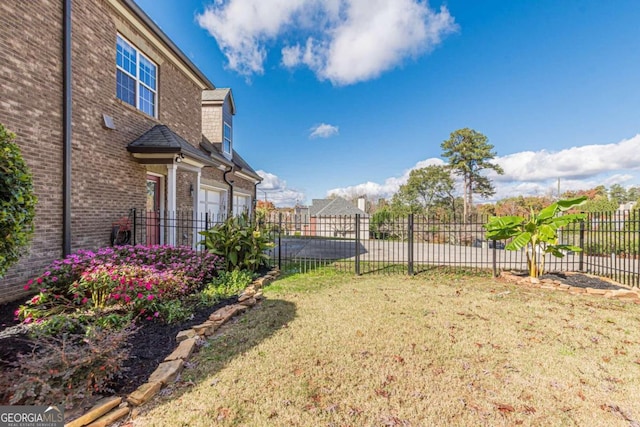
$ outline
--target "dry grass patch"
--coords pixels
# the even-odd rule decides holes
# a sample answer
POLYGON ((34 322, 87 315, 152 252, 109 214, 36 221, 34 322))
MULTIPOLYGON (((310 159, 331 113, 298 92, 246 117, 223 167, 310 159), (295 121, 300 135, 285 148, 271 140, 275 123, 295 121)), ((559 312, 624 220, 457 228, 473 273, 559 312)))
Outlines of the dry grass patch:
POLYGON ((194 358, 194 365, 183 373, 182 379, 134 421, 134 425, 199 426, 219 425, 286 426, 329 426, 522 425, 637 426, 640 420, 637 398, 640 393, 640 307, 635 304, 520 287, 483 277, 449 275, 366 277, 317 273, 287 277, 276 282, 266 291, 268 299, 227 328, 194 358))

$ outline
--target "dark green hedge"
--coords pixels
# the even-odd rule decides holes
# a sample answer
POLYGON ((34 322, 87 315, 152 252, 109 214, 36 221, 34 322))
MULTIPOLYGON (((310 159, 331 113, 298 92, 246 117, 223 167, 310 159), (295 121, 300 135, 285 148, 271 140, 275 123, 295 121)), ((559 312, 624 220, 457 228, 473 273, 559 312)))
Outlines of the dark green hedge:
POLYGON ((8 268, 18 260, 33 233, 33 224, 37 199, 34 194, 32 176, 22 157, 20 149, 13 141, 15 135, 0 124, 0 277, 4 276, 8 268))

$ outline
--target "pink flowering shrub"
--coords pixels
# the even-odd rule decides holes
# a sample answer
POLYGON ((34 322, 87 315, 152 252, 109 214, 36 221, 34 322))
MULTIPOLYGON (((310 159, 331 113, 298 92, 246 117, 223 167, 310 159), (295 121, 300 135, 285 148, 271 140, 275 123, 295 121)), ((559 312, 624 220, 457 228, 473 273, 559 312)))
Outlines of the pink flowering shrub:
POLYGON ((73 294, 74 301, 79 305, 90 304, 94 307, 102 309, 109 305, 115 305, 122 306, 129 311, 151 310, 160 300, 178 299, 195 291, 195 282, 180 271, 167 270, 161 271, 145 265, 118 265, 102 264, 83 272, 80 279, 72 284, 70 289, 73 294))
POLYGON ((141 314, 147 317, 157 317, 157 306, 160 302, 183 297, 199 290, 214 277, 222 267, 222 260, 217 256, 207 253, 199 253, 186 247, 156 246, 147 247, 138 245, 113 248, 103 248, 95 252, 82 250, 70 255, 64 259, 54 261, 44 273, 28 282, 24 289, 35 287, 41 291, 29 300, 15 313, 18 318, 28 323, 56 314, 81 309, 96 309, 101 310, 109 306, 114 306, 137 315, 141 314))

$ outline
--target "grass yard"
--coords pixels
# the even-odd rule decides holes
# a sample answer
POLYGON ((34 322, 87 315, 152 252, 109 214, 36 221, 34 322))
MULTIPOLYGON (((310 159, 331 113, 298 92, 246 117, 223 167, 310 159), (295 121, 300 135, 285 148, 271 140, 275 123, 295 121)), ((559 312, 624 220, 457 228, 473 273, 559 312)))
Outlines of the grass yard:
POLYGON ((180 380, 164 391, 133 420, 133 426, 199 426, 222 425, 263 426, 570 426, 640 426, 640 306, 630 303, 522 287, 472 275, 378 276, 355 277, 326 270, 281 278, 264 291, 268 299, 227 326, 192 359, 180 380))

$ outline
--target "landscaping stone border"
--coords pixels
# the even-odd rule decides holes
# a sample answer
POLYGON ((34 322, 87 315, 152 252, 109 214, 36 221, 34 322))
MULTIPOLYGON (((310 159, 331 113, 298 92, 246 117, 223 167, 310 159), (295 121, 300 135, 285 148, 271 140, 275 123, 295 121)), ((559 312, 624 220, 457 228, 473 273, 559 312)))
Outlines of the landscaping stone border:
MULTIPOLYGON (((524 277, 512 272, 504 271, 499 274, 499 279, 512 283, 537 288, 567 292, 574 295, 590 295, 599 296, 610 299, 615 299, 640 304, 640 289, 627 287, 621 284, 605 278, 599 278, 623 288, 615 290, 605 289, 597 289, 589 287, 576 287, 565 284, 558 280, 545 278, 540 279, 538 278, 524 277)), ((567 274, 586 274, 584 273, 564 273, 567 274)))
POLYGON ((163 387, 175 380, 194 351, 198 342, 214 334, 216 330, 235 316, 244 312, 255 305, 264 298, 261 288, 277 278, 280 274, 279 269, 274 269, 265 275, 253 281, 238 297, 238 303, 222 307, 211 314, 208 320, 201 324, 179 332, 176 337, 178 344, 176 348, 158 367, 150 376, 147 382, 125 397, 106 397, 97 402, 91 409, 81 416, 65 424, 65 427, 105 427, 125 417, 131 415, 134 419, 138 408, 160 392, 163 387))

